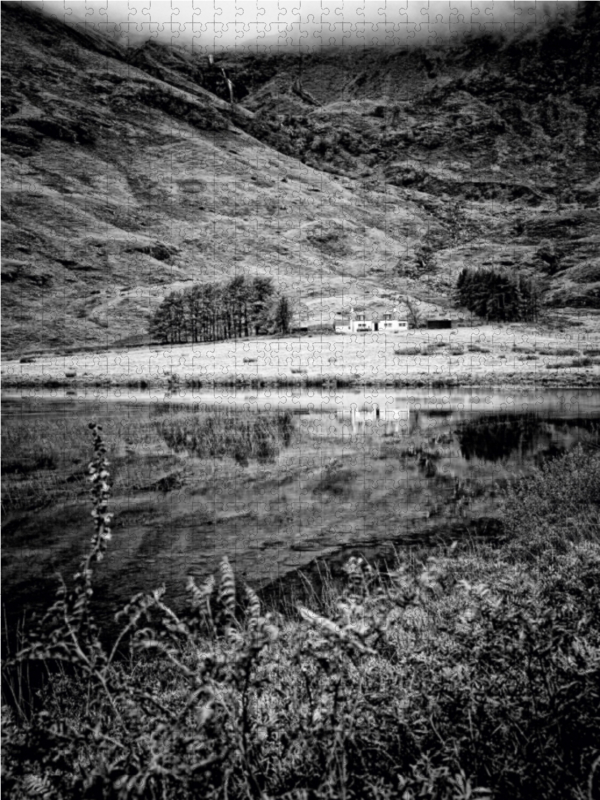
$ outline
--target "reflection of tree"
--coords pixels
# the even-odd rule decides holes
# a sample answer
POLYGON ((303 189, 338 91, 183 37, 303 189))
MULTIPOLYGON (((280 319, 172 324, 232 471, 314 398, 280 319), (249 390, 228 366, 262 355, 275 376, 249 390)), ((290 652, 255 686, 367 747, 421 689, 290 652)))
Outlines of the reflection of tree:
POLYGON ((199 458, 216 458, 233 457, 241 466, 247 466, 250 460, 254 459, 261 463, 273 462, 282 447, 287 447, 291 444, 294 428, 292 412, 288 411, 270 413, 221 411, 208 414, 184 414, 180 416, 163 416, 155 421, 156 429, 170 448, 175 452, 186 452, 199 458))
POLYGON ((600 422, 594 418, 577 417, 571 418, 563 418, 553 417, 550 424, 558 428, 562 428, 562 432, 566 433, 572 428, 582 429, 590 433, 596 440, 600 439, 600 422))
POLYGON ((507 458, 515 451, 521 454, 531 451, 545 429, 546 423, 535 414, 530 413, 516 416, 493 415, 481 417, 460 426, 457 431, 457 436, 461 449, 462 454, 467 460, 478 458, 490 461, 497 461, 507 458))

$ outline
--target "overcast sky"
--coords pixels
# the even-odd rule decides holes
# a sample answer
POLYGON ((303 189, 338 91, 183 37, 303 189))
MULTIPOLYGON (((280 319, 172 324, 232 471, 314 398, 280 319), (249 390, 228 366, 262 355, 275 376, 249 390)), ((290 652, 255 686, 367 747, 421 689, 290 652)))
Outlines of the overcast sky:
POLYGON ((374 44, 405 45, 416 41, 427 42, 456 36, 463 32, 500 29, 512 31, 540 24, 547 15, 572 6, 572 2, 540 2, 504 0, 500 2, 417 0, 279 0, 91 0, 73 2, 69 0, 34 2, 50 14, 77 24, 92 24, 100 30, 109 31, 118 25, 132 43, 150 36, 164 42, 172 42, 208 51, 224 48, 254 49, 277 46, 310 47, 333 44, 374 44))

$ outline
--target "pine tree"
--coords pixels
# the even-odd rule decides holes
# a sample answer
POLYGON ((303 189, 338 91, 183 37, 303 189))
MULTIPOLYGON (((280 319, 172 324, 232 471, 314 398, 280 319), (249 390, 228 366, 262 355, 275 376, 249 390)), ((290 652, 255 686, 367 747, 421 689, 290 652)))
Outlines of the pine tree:
POLYGON ((277 294, 271 278, 257 277, 251 280, 243 276, 237 276, 225 284, 208 283, 191 287, 181 292, 173 292, 166 296, 149 321, 149 332, 152 337, 166 343, 177 343, 207 341, 250 335, 251 330, 257 335, 262 332, 271 331, 289 332, 292 315, 291 308, 285 295, 277 294))
POLYGON ((274 318, 276 332, 286 334, 289 332, 291 326, 292 316, 292 312, 291 307, 287 298, 285 295, 280 295, 276 301, 275 312, 275 320, 274 318))
POLYGON ((257 277, 253 279, 250 295, 250 321, 256 335, 268 328, 269 320, 269 308, 275 293, 275 289, 271 278, 257 277))
POLYGON ((530 282, 525 282, 519 275, 515 277, 497 269, 473 270, 466 268, 459 273, 454 292, 455 303, 464 306, 477 315, 491 321, 515 321, 535 319, 539 310, 540 296, 539 287, 530 282))

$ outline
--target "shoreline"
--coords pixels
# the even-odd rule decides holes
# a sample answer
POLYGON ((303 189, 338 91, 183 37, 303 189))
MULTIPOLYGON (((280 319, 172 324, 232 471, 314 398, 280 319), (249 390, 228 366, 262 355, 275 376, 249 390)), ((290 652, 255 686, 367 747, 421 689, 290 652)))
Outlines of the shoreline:
POLYGON ((560 375, 537 372, 516 373, 507 371, 503 374, 498 371, 485 374, 473 372, 464 372, 447 375, 424 373, 416 373, 385 378, 356 378, 330 373, 319 375, 270 377, 266 376, 229 375, 219 376, 188 376, 183 379, 152 376, 135 378, 125 374, 107 377, 95 376, 85 376, 73 378, 38 375, 2 375, 2 390, 53 389, 77 390, 99 388, 159 390, 172 394, 188 389, 210 389, 222 387, 246 388, 255 390, 274 388, 322 389, 332 391, 341 389, 382 388, 396 389, 429 387, 434 388, 534 388, 539 386, 546 388, 600 388, 600 371, 588 372, 580 370, 565 374, 563 370, 560 375))

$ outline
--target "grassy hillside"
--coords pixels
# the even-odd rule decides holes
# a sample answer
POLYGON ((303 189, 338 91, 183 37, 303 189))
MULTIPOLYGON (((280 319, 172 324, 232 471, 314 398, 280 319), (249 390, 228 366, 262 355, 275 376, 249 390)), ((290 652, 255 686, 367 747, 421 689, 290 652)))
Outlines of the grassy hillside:
POLYGON ((152 41, 127 50, 96 31, 64 25, 26 6, 3 4, 2 146, 3 150, 3 351, 9 353, 134 342, 145 334, 150 313, 168 292, 187 284, 239 274, 270 275, 292 296, 298 321, 327 325, 334 313, 349 305, 381 308, 402 293, 422 302, 429 313, 447 313, 453 284, 461 267, 497 265, 539 277, 551 316, 564 309, 593 318, 600 306, 597 215, 598 195, 598 11, 595 3, 535 34, 512 40, 483 37, 467 39, 452 47, 319 50, 307 55, 222 53, 214 60, 152 41), (224 77, 232 81, 234 104, 224 77))

